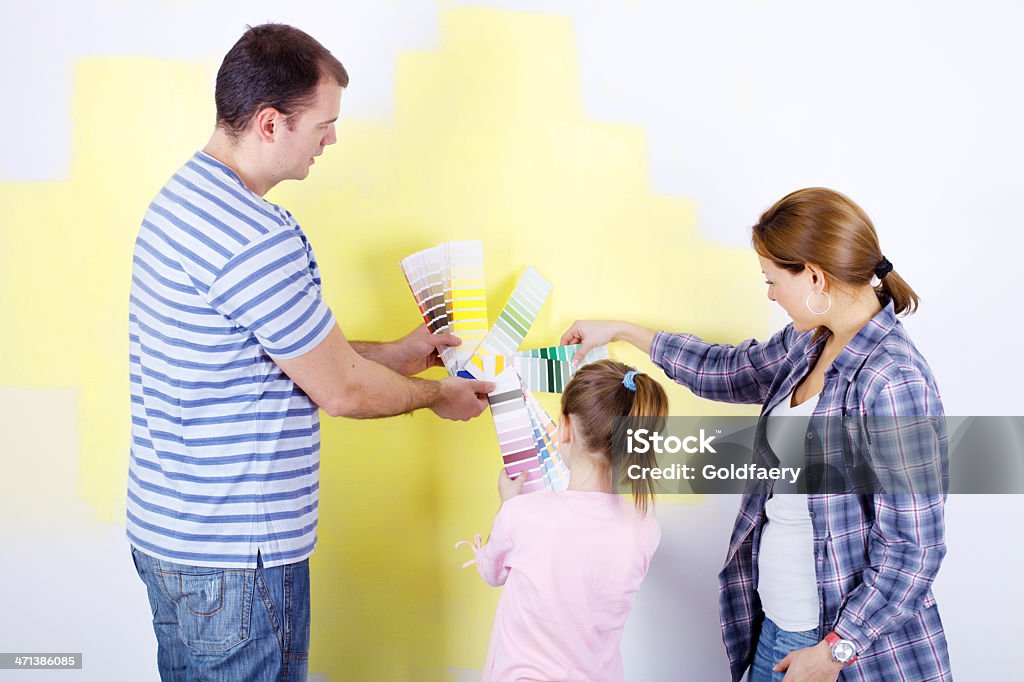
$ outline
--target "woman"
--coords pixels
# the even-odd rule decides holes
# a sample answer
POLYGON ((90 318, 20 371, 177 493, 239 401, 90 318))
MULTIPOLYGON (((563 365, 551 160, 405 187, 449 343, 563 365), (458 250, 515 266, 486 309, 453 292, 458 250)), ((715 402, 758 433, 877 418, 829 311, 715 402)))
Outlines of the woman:
POLYGON ((818 433, 824 460, 848 484, 804 495, 751 492, 743 496, 720 581, 721 625, 734 682, 749 668, 751 682, 774 680, 826 682, 837 680, 951 680, 945 636, 931 588, 945 551, 944 522, 947 441, 940 395, 931 370, 895 315, 915 311, 919 298, 881 253, 875 228, 863 210, 846 197, 829 189, 809 188, 785 196, 762 215, 751 236, 768 284, 768 297, 783 307, 793 322, 762 345, 752 338, 736 346, 707 343, 694 335, 657 332, 624 322, 577 321, 564 335, 561 343, 582 343, 577 358, 599 345, 622 339, 644 351, 672 378, 703 398, 727 402, 763 404, 754 458, 783 446, 773 436, 771 416, 801 417, 840 431, 836 437, 818 433), (898 475, 909 463, 933 484, 907 483, 898 475), (857 462, 873 462, 872 475, 865 481, 857 462), (896 416, 907 422, 891 428, 896 416))

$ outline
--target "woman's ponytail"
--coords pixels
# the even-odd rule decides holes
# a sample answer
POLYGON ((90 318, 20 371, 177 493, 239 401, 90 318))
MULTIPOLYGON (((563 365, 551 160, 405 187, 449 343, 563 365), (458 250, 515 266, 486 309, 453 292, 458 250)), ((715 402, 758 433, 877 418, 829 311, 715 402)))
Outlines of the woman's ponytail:
POLYGON ((919 297, 904 279, 894 271, 890 271, 881 281, 880 285, 875 287, 875 291, 892 300, 894 305, 894 314, 904 313, 911 314, 915 312, 919 304, 919 297))

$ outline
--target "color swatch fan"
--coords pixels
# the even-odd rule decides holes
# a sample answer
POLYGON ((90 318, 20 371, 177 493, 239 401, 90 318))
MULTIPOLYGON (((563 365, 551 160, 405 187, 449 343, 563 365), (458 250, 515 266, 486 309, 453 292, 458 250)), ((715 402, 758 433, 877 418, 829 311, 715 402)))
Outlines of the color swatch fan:
POLYGON ((401 261, 401 267, 428 329, 433 333, 452 333, 460 337, 464 343, 457 349, 449 347, 441 352, 441 359, 449 373, 454 376, 469 359, 489 331, 483 277, 483 256, 482 243, 478 241, 458 241, 445 243, 408 256, 401 261))
MULTIPOLYGON (((448 374, 496 382, 496 389, 488 397, 504 465, 510 475, 524 473, 528 476, 523 491, 564 490, 569 483, 569 471, 558 452, 555 423, 533 395, 532 391, 560 393, 575 371, 570 362, 579 346, 557 346, 523 351, 519 349, 551 291, 551 284, 532 267, 527 267, 494 324, 489 329, 484 282, 482 241, 452 241, 418 252, 402 259, 401 266, 425 323, 432 333, 453 333, 463 340, 462 346, 442 350, 441 357, 448 374)), ((603 346, 589 352, 580 365, 608 357, 607 348, 603 346)))

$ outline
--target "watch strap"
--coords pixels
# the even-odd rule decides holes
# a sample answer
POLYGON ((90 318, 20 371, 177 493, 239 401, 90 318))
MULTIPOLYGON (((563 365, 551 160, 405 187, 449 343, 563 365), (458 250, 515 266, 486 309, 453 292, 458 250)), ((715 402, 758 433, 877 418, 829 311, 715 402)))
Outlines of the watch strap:
MULTIPOLYGON (((824 640, 828 644, 830 648, 843 638, 838 634, 834 631, 830 631, 829 633, 825 635, 824 640)), ((857 660, 857 656, 855 656, 848 661, 843 665, 849 665, 857 660)))

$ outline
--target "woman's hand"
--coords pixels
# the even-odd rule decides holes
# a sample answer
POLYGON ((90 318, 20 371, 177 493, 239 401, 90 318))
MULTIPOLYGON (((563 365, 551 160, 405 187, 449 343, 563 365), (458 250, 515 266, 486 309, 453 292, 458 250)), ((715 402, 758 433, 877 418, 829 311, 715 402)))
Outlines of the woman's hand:
POLYGON ((577 367, 582 361, 586 354, 596 347, 620 340, 626 341, 649 355, 655 334, 655 331, 623 321, 609 321, 577 320, 563 335, 561 339, 561 345, 576 344, 581 344, 572 360, 573 367, 577 367))
POLYGON ((560 345, 581 344, 572 360, 573 367, 578 366, 588 352, 596 347, 604 345, 619 339, 619 332, 626 323, 617 321, 578 320, 564 333, 561 339, 560 345))
POLYGON ((782 682, 836 682, 844 664, 832 661, 831 648, 825 640, 812 647, 798 649, 792 652, 774 666, 773 670, 777 672, 787 672, 782 682))
POLYGON ((500 471, 498 483, 498 490, 502 503, 520 494, 527 478, 526 472, 520 472, 514 479, 510 477, 503 466, 500 471))

